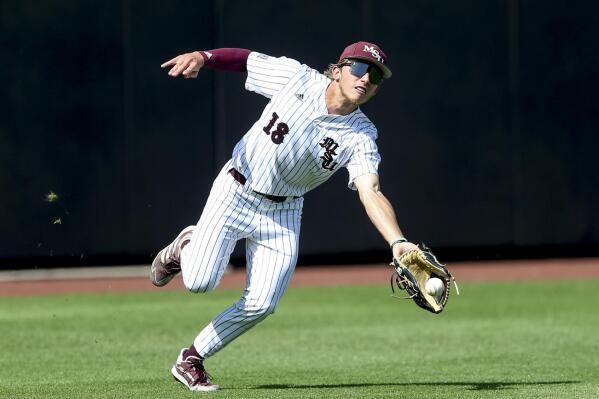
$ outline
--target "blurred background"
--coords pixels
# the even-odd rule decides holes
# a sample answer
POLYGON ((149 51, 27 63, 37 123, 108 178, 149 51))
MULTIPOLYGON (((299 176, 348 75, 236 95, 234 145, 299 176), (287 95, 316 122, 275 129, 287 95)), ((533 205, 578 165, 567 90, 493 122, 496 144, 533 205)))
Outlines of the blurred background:
MULTIPOLYGON (((222 47, 243 47, 276 56, 288 56, 319 70, 336 60, 345 46, 359 40, 376 41, 388 55, 393 73, 376 98, 362 108, 379 129, 381 188, 395 206, 401 227, 411 241, 428 243, 442 259, 457 260, 599 255, 599 168, 596 163, 599 140, 599 49, 599 3, 588 1, 489 0, 413 1, 289 1, 205 0, 141 1, 0 0, 0 116, 0 267, 5 269, 104 264, 145 264, 184 227, 197 222, 214 178, 236 142, 258 117, 267 100, 244 90, 245 74, 204 70, 196 80, 172 79, 158 66, 181 52, 222 47)), ((306 195, 299 264, 387 261, 389 249, 367 218, 355 193, 346 188, 347 172, 342 169, 331 181, 306 195)), ((238 245, 232 261, 243 263, 242 245, 238 245)))

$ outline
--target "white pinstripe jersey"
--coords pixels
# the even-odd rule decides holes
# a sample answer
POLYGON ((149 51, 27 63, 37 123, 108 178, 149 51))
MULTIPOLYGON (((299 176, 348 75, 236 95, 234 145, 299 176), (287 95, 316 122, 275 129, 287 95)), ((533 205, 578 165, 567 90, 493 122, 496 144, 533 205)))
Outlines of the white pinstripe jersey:
POLYGON ((374 125, 359 108, 345 116, 329 114, 325 101, 325 91, 330 81, 327 77, 315 70, 292 59, 271 57, 257 52, 251 52, 247 61, 248 74, 245 86, 247 90, 261 94, 270 99, 260 118, 235 146, 231 164, 245 176, 250 187, 257 192, 280 196, 301 196, 324 182, 343 166, 349 171, 349 188, 356 190, 353 181, 356 177, 369 173, 377 174, 380 158, 376 144, 377 131, 374 125))

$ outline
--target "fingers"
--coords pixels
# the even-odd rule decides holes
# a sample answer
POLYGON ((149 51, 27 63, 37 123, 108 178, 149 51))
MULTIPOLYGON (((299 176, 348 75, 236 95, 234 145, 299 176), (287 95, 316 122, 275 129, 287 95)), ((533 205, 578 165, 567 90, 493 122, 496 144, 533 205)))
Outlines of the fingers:
POLYGON ((176 64, 168 71, 168 75, 171 76, 175 77, 179 75, 181 67, 180 64, 176 64))
POLYGON ((161 68, 164 68, 168 66, 176 64, 176 63, 182 56, 183 55, 178 55, 180 56, 177 56, 168 61, 167 61, 162 64, 161 63, 161 68))
POLYGON ((169 70, 168 74, 171 76, 178 76, 181 70, 182 65, 186 64, 185 63, 184 55, 181 55, 161 64, 161 68, 165 68, 170 66, 174 66, 169 70))
POLYGON ((184 59, 179 59, 170 70, 169 69, 168 75, 175 77, 181 74, 181 72, 187 68, 188 61, 184 59))
POLYGON ((161 68, 172 67, 167 74, 170 76, 176 77, 182 74, 186 78, 194 78, 196 77, 201 66, 193 53, 186 53, 173 58, 172 59, 161 64, 161 68))
POLYGON ((182 73, 185 78, 193 78, 197 77, 199 69, 198 63, 194 60, 192 60, 188 65, 187 67, 182 73))

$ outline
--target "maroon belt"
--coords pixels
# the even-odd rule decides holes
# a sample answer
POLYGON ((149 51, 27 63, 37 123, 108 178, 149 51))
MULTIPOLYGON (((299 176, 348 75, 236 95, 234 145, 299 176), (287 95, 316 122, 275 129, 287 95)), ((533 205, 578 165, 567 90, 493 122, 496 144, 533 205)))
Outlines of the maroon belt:
POLYGON ((246 177, 234 168, 231 169, 227 172, 232 175, 234 179, 240 183, 240 184, 245 185, 247 179, 245 178, 246 177))
MULTIPOLYGON (((292 196, 290 197, 286 196, 276 196, 262 193, 252 190, 253 192, 262 196, 274 202, 283 202, 291 198, 295 199, 300 197, 292 196)), ((246 177, 234 168, 231 168, 228 172, 233 178, 244 186, 247 180, 246 177)))

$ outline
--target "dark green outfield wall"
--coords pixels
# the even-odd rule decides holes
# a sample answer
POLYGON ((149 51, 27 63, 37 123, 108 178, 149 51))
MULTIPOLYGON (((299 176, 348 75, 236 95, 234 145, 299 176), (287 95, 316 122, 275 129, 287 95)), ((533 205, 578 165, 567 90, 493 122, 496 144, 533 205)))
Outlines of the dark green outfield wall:
MULTIPOLYGON (((244 47, 277 56, 286 55, 319 69, 336 60, 343 47, 356 40, 376 41, 387 52, 394 74, 376 98, 363 108, 379 128, 382 190, 397 207, 400 223, 409 237, 456 254, 466 247, 495 255, 560 247, 565 255, 580 250, 599 253, 599 167, 596 162, 599 133, 598 72, 599 3, 584 1, 272 1, 34 1, 1 0, 0 4, 0 75, 3 79, 0 104, 0 258, 6 266, 33 258, 66 257, 80 262, 97 257, 114 262, 148 258, 184 226, 198 220, 212 180, 237 141, 258 116, 267 100, 244 90, 244 74, 203 71, 197 80, 170 80, 158 65, 179 52, 220 47, 244 47), (59 195, 56 202, 43 201, 50 190, 59 195)), ((355 194, 346 189, 347 172, 342 170, 330 182, 307 195, 302 229, 302 255, 306 257, 340 253, 384 250, 385 245, 367 219, 355 194)))

